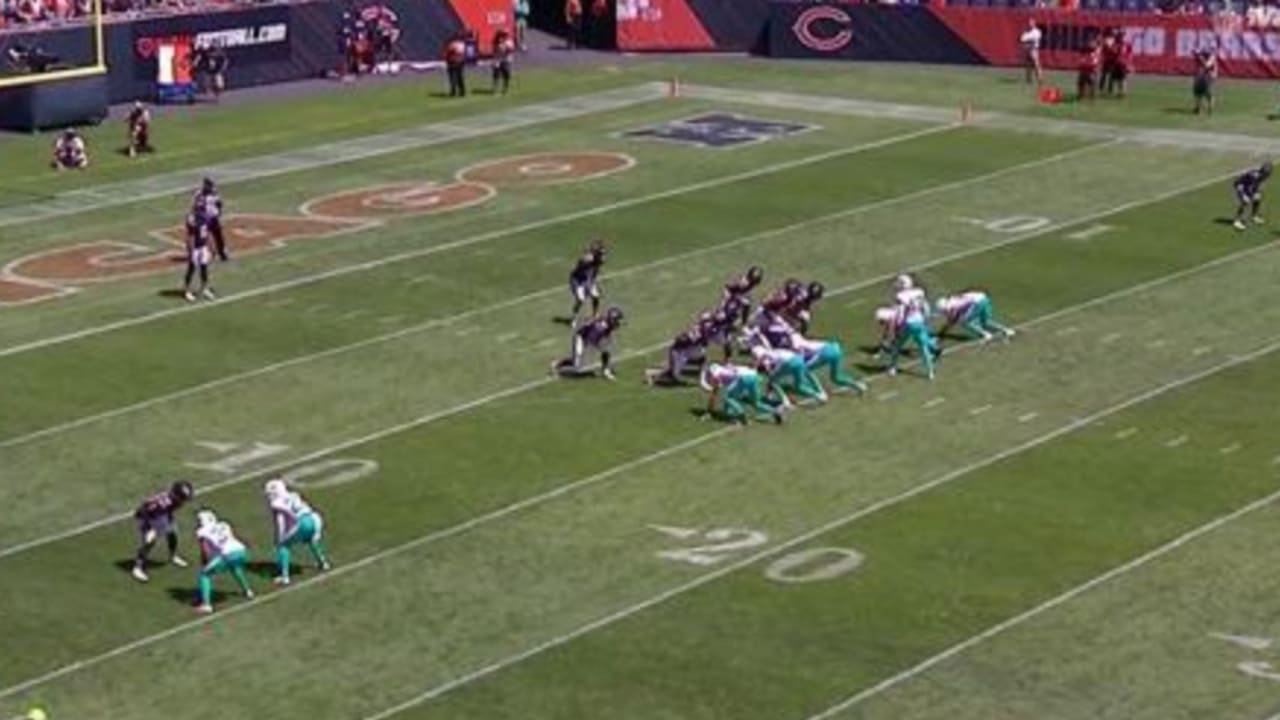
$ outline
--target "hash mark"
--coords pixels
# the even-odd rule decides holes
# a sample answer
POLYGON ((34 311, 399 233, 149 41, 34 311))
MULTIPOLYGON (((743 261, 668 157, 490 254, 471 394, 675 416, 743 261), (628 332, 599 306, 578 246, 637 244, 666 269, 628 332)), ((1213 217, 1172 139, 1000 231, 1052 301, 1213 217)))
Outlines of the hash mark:
POLYGON ((469 335, 479 331, 480 328, 473 326, 467 327, 457 330, 455 334, 460 337, 469 335))
POLYGON ((545 338, 537 343, 536 347, 540 348, 549 347, 557 342, 557 338, 545 338))
POLYGON ((355 318, 366 313, 364 312, 366 311, 359 309, 346 313, 340 317, 341 320, 350 320, 355 318))
POLYGON ((695 287, 708 284, 713 280, 710 276, 704 276, 693 280, 690 284, 690 286, 695 287))
POLYGON ((1152 341, 1147 344, 1147 347, 1153 349, 1158 349, 1164 347, 1168 344, 1168 341, 1164 339, 1158 339, 1152 341))
POLYGON ((1122 440, 1134 436, 1139 430, 1135 427, 1131 427, 1118 431, 1114 434, 1114 438, 1122 440))
POLYGON ((852 308, 865 303, 866 299, 865 297, 860 297, 854 299, 846 304, 846 307, 852 308))
POLYGON ((1120 333, 1111 333, 1106 335, 1100 339, 1100 344, 1110 344, 1122 338, 1124 336, 1120 333))
POLYGON ((519 337, 519 332, 509 332, 498 336, 496 339, 498 343, 504 343, 509 342, 519 337))
POLYGON ((547 257, 549 258, 544 259, 542 263, 544 265, 560 265, 564 262, 562 258, 547 257))
POLYGON ((1076 326, 1069 326, 1064 328, 1063 328, 1056 333, 1059 336, 1065 336, 1077 333, 1081 330, 1076 326))
POLYGON ((940 396, 929 400, 922 405, 922 407, 927 408, 931 408, 939 406, 945 403, 946 401, 945 397, 940 396))
POLYGON ((895 398, 900 394, 899 391, 893 390, 895 391, 888 391, 880 394, 877 398, 877 400, 882 402, 891 400, 895 398))
POLYGON ((1181 435, 1165 442, 1164 445, 1169 448, 1176 448, 1186 443, 1189 438, 1185 435, 1181 435))
POLYGON ((403 315, 395 315, 384 317, 379 319, 378 322, 382 324, 397 324, 403 321, 404 317, 403 315))
POLYGON ((1019 423, 1024 423, 1029 422, 1035 419, 1039 416, 1038 412, 1029 412, 1019 417, 1018 420, 1019 423))
POLYGON ((1209 353, 1214 349, 1210 346, 1201 346, 1193 349, 1192 354, 1194 356, 1200 356, 1209 353))
POLYGON ((984 413, 992 409, 993 405, 989 404, 984 405, 973 408, 969 411, 969 416, 976 416, 984 413))
POLYGON ((1234 453, 1238 451, 1243 447, 1239 442, 1231 444, 1219 449, 1219 453, 1223 455, 1228 455, 1234 453))

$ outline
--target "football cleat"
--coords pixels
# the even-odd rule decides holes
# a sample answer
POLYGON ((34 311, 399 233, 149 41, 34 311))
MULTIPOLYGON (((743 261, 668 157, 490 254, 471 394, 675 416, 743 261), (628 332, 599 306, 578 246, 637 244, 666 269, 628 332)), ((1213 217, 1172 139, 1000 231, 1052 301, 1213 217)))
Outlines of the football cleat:
POLYGON ((149 582, 149 577, 142 567, 135 566, 131 572, 132 577, 139 582, 144 583, 149 582))
POLYGON ((195 302, 196 297, 193 293, 189 291, 184 291, 184 299, 188 302, 195 302))
POLYGON ((213 613, 213 609, 212 605, 206 604, 201 604, 195 607, 195 613, 203 615, 208 615, 213 613))
POLYGON ((611 381, 616 380, 616 376, 612 369, 608 368, 605 368, 602 373, 603 377, 611 381))
POLYGON ((1265 220, 1263 217, 1255 215, 1251 220, 1256 224, 1264 224, 1265 220))
POLYGON ((290 583, 290 578, 285 576, 278 576, 273 579, 273 584, 281 586, 288 586, 290 583))
POLYGON ((178 555, 173 555, 170 559, 170 563, 176 567, 185 568, 189 566, 189 562, 182 557, 178 555))
POLYGON ((1246 229, 1246 226, 1242 220, 1237 219, 1233 222, 1233 226, 1236 230, 1242 231, 1246 229))
POLYGON ((211 288, 207 288, 202 291, 201 296, 204 299, 212 301, 217 299, 217 296, 211 288))

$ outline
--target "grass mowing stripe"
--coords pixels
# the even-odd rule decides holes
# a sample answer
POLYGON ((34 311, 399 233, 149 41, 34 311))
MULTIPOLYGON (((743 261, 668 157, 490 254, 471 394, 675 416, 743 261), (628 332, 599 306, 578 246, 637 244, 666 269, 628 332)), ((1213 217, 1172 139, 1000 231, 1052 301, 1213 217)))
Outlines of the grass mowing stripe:
MULTIPOLYGON (((1202 131, 1131 128, 1100 123, 1030 117, 997 112, 980 112, 972 114, 967 122, 976 126, 1002 130, 1029 131, 1047 134, 1070 134, 1094 138, 1113 138, 1154 145, 1165 145, 1247 153, 1255 155, 1261 150, 1280 153, 1280 142, 1254 136, 1202 131)), ((892 118, 930 122, 947 122, 955 117, 955 110, 934 106, 853 99, 836 96, 748 90, 712 86, 688 85, 686 96, 699 99, 786 109, 826 112, 865 117, 892 118)))
MULTIPOLYGON (((487 396, 332 445, 293 459, 203 486, 200 492, 208 493, 279 472, 459 414, 505 398, 535 389, 551 382, 554 378, 544 378, 525 383, 487 396)), ((911 268, 920 271, 1023 242, 1078 224, 1085 223, 1151 203, 1159 202, 1221 180, 1216 178, 1176 190, 1164 192, 1142 201, 1134 201, 1064 222, 945 256, 911 268)), ((128 518, 132 515, 127 511, 0 550, 0 559, 82 534, 128 518)), ((891 279, 897 273, 888 273, 831 290, 828 295, 835 297, 871 287, 891 279)), ((665 348, 665 343, 638 350, 626 356, 645 355, 665 348)), ((1251 254, 1256 247, 1236 254, 1210 261, 1215 264, 1231 258, 1251 254)), ((1193 269, 1177 272, 1178 278, 1191 273, 1193 269)), ((1159 282, 1153 281, 1147 284, 1154 287, 1159 282)))
POLYGON ((228 184, 318 168, 518 129, 556 120, 569 119, 655 100, 663 96, 661 88, 650 83, 530 106, 517 113, 506 111, 309 147, 294 151, 253 157, 226 164, 175 172, 60 194, 34 205, 11 205, 0 209, 0 227, 61 217, 178 194, 198 185, 202 177, 215 176, 221 183, 228 184), (81 197, 82 203, 48 204, 81 197), (483 124, 488 118, 497 118, 499 123, 483 124))
MULTIPOLYGON (((418 250, 404 252, 256 288, 222 297, 218 302, 220 306, 330 279, 474 245, 641 205, 664 199, 688 194, 851 155, 956 129, 958 124, 931 127, 845 148, 841 148, 699 182, 562 215, 476 235, 418 250)), ((6 357, 142 324, 164 318, 199 311, 202 305, 188 305, 102 325, 40 340, 0 349, 0 357, 6 357)))
MULTIPOLYGON (((1185 378, 1162 385, 1115 406, 1067 424, 1032 440, 867 507, 742 561, 710 576, 705 576, 574 631, 436 688, 392 711, 373 716, 368 720, 379 720, 491 674, 707 583, 728 572, 810 540, 817 536, 876 512, 900 503, 972 472, 1086 426, 1101 418, 1263 355, 1279 347, 1277 343, 1245 356, 1234 358, 1185 378)), ((277 596, 322 583, 402 553, 455 535, 483 524, 544 503, 652 462, 701 445, 732 431, 734 427, 722 427, 603 471, 446 528, 363 558, 329 573, 262 597, 255 602, 232 606, 216 615, 185 623, 121 646, 100 655, 74 663, 0 691, 0 699, 16 695, 57 679, 153 644, 226 616, 259 606, 277 596)), ((1106 295, 1027 321, 1022 327, 1031 327, 1080 308, 1093 307, 1104 298, 1113 299, 1180 278, 1207 266, 1220 264, 1220 258, 1209 263, 1106 295)), ((654 347, 628 356, 643 355, 659 348, 654 347)), ((535 383, 541 385, 554 381, 549 378, 535 383)), ((978 347, 972 343, 956 349, 978 347)), ((535 385, 521 387, 521 392, 535 385)))
MULTIPOLYGON (((120 416, 297 365, 390 341, 492 312, 518 306, 532 300, 565 291, 558 285, 446 317, 433 319, 406 328, 237 373, 108 411, 93 414, 0 441, 0 449, 10 448, 38 439, 55 435, 96 422, 120 416)), ((605 274, 604 280, 623 277, 679 262, 702 255, 790 233, 833 220, 847 218, 996 179, 1012 173, 1043 166, 1112 145, 1119 141, 1109 141, 1084 146, 1046 157, 1014 165, 970 178, 940 184, 902 195, 807 219, 799 222, 730 240, 605 274)), ((0 551, 1 558, 8 551, 0 551)))
MULTIPOLYGON (((1280 339, 1273 338, 1269 343, 1243 356, 1235 357, 1175 381, 1166 383, 1097 412, 1075 420, 1025 442, 994 454, 811 530, 640 602, 609 614, 583 626, 437 686, 386 710, 367 716, 361 720, 384 720, 444 695, 451 691, 482 679, 616 623, 769 558, 779 555, 871 515, 896 506, 983 469, 1077 431, 1100 420, 1170 392, 1280 350, 1280 339)), ((1250 512, 1280 499, 1278 492, 1247 505, 1198 529, 1166 552, 1250 512)))

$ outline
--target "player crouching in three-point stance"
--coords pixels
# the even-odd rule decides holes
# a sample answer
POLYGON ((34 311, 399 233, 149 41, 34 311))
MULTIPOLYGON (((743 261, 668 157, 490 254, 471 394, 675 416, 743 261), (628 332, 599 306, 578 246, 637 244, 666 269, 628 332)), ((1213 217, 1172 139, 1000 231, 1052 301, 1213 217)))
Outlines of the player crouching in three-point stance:
POLYGON ((1246 211, 1252 222, 1259 224, 1264 222, 1263 218, 1259 215, 1262 201, 1262 187, 1272 174, 1273 168, 1271 161, 1263 163, 1257 168, 1248 171, 1236 178, 1233 184, 1233 188, 1237 197, 1238 205, 1233 225, 1236 229, 1242 231, 1246 229, 1246 211))
POLYGON ((150 142, 151 112, 138 100, 133 106, 127 119, 127 147, 126 151, 129 157, 135 157, 139 153, 150 153, 155 151, 150 142))
POLYGON ((820 382, 811 374, 803 356, 799 353, 789 349, 771 346, 761 330, 751 329, 745 334, 743 341, 757 362, 757 368, 766 375, 772 388, 777 391, 783 407, 790 407, 792 403, 786 392, 788 388, 797 393, 805 399, 826 402, 828 397, 820 382))
POLYGON ((206 300, 217 299, 209 283, 209 268, 212 258, 212 251, 210 247, 211 235, 208 222, 204 215, 198 212, 193 212, 186 218, 186 253, 187 263, 184 282, 184 298, 189 302, 194 302, 198 295, 206 300), (199 291, 193 291, 192 283, 198 272, 200 282, 199 291))
POLYGON ((934 309, 943 318, 944 324, 938 335, 944 335, 955 325, 959 324, 976 337, 980 337, 983 342, 990 341, 997 332, 1005 339, 1011 339, 1016 334, 1013 329, 1001 324, 994 319, 993 305, 988 294, 982 291, 973 290, 950 296, 944 296, 936 301, 934 309))
POLYGON ((683 375, 687 368, 694 365, 700 360, 705 363, 707 339, 702 330, 702 323, 698 322, 679 333, 673 340, 668 349, 666 367, 645 369, 645 383, 652 385, 684 385, 683 375))
POLYGON ((581 376, 584 372, 582 363, 585 352, 589 349, 599 352, 602 374, 606 378, 613 381, 616 377, 611 362, 612 336, 623 322, 623 313, 618 307, 610 307, 604 313, 589 320, 573 330, 571 355, 553 364, 552 369, 553 374, 573 376, 581 376))
POLYGON ((306 544, 320 570, 327 571, 332 567, 322 540, 323 530, 323 518, 298 492, 290 491, 283 480, 273 479, 265 483, 264 492, 272 518, 278 573, 274 580, 275 584, 288 585, 290 581, 291 557, 291 546, 300 543, 306 544))
POLYGON ((783 423, 783 417, 780 409, 769 405, 765 400, 766 387, 764 378, 752 368, 730 364, 709 363, 703 369, 700 380, 701 387, 709 393, 707 409, 704 419, 719 416, 745 425, 749 418, 742 404, 749 404, 756 412, 759 419, 770 419, 777 424, 783 423))
POLYGON ((828 371, 830 379, 837 389, 854 390, 861 394, 868 390, 867 383, 855 377, 845 367, 843 346, 837 340, 817 340, 806 338, 798 332, 792 334, 790 343, 793 349, 801 354, 812 377, 817 382, 816 373, 825 367, 828 371))
POLYGON ((197 512, 197 524, 196 537, 201 549, 202 565, 198 575, 198 588, 199 604, 196 610, 202 614, 212 613, 213 576, 221 572, 229 572, 247 599, 256 597, 249 585, 245 572, 248 561, 247 547, 236 535, 230 524, 220 519, 212 510, 204 509, 197 512))
POLYGON ((175 512, 195 496, 194 487, 188 482, 180 481, 172 484, 168 491, 148 497, 135 511, 134 516, 136 520, 140 537, 140 544, 135 556, 131 576, 140 582, 146 582, 150 579, 146 572, 146 568, 151 550, 161 535, 166 537, 170 563, 178 567, 187 567, 188 563, 178 554, 178 531, 175 516, 175 512))

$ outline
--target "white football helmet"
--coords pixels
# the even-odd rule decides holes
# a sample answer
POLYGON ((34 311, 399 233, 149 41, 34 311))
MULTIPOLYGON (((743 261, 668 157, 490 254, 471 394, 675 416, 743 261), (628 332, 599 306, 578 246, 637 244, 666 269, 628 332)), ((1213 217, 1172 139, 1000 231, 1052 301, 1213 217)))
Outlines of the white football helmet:
POLYGON ((910 289, 914 287, 914 281, 910 275, 905 273, 897 276, 894 282, 894 289, 899 292, 901 291, 910 289))
POLYGON ((278 478, 274 478, 266 482, 264 486, 265 495, 269 498, 274 498, 283 496, 288 492, 287 487, 284 481, 278 478))
POLYGON ((205 509, 197 512, 196 515, 198 526, 201 528, 207 528, 215 526, 219 521, 218 516, 211 510, 205 509))

